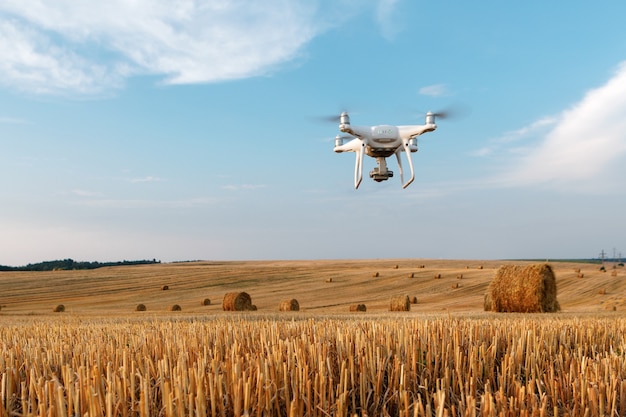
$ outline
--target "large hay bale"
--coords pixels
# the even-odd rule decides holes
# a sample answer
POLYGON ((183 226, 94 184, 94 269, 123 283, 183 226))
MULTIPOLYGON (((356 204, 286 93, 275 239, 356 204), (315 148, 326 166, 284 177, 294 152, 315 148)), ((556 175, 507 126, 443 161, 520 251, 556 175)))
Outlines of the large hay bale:
POLYGON ((232 292, 226 294, 223 299, 223 311, 248 311, 252 310, 252 305, 251 298, 249 294, 245 292, 232 292))
POLYGON ((556 279, 551 266, 547 264, 534 264, 529 266, 506 265, 499 268, 494 278, 490 284, 485 295, 485 301, 484 305, 485 311, 508 312, 555 312, 561 310, 557 298, 556 279))
POLYGON ((135 311, 146 311, 147 309, 145 305, 140 303, 136 306, 135 311))
POLYGON ((288 300, 282 300, 279 306, 279 311, 299 311, 299 304, 297 300, 296 299, 292 299, 288 300))
POLYGON ((169 311, 182 311, 182 310, 181 306, 177 304, 174 304, 169 307, 169 311))
POLYGON ((58 304, 53 310, 53 312, 65 312, 65 306, 62 304, 58 304))
POLYGON ((201 305, 206 306, 211 305, 211 302, 209 298, 206 298, 202 301, 201 305))
POLYGON ((366 305, 364 304, 352 304, 351 306, 350 304, 349 311, 352 312, 366 312, 366 305))
POLYGON ((410 300, 408 295, 403 295, 405 296, 393 297, 391 298, 390 305, 390 311, 410 311, 410 300))

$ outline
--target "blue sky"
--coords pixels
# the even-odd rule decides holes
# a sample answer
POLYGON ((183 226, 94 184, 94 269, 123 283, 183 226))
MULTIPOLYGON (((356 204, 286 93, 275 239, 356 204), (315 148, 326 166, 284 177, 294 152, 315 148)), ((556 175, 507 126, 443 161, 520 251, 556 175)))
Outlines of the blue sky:
POLYGON ((626 41, 624 2, 539 2, 305 1, 81 1, 5 0, 0 9, 0 265, 17 265, 67 257, 84 261, 230 259, 437 258, 470 259, 597 257, 601 250, 626 254, 624 211, 626 200, 626 41), (415 183, 403 191, 398 177, 378 184, 366 177, 376 161, 367 158, 363 183, 357 191, 353 188, 354 155, 332 153, 337 126, 318 119, 349 109, 353 125, 422 124, 424 112, 451 107, 462 110, 456 119, 440 120, 438 130, 420 137, 415 183))

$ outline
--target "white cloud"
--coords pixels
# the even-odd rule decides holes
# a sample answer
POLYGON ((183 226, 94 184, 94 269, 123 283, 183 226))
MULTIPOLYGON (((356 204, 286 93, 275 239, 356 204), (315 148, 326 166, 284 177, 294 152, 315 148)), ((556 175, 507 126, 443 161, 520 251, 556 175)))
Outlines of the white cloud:
POLYGON ((503 152, 510 154, 528 153, 531 146, 529 143, 533 138, 545 133, 549 128, 558 122, 558 118, 554 117, 544 117, 522 128, 504 133, 502 136, 490 141, 490 144, 470 153, 470 155, 480 157, 495 156, 501 156, 503 152), (525 144, 517 146, 520 142, 525 144), (510 146, 515 143, 516 146, 510 146))
POLYGON ((267 188, 267 186, 262 184, 246 184, 236 185, 232 184, 230 185, 226 185, 222 187, 223 189, 228 190, 234 191, 247 190, 253 190, 267 188))
POLYGON ((398 19, 395 15, 397 5, 400 0, 379 0, 376 9, 376 19, 382 35, 386 40, 393 40, 397 34, 401 31, 402 27, 399 23, 398 19))
POLYGON ((27 124, 28 122, 24 119, 12 117, 0 117, 0 124, 27 124))
POLYGON ((515 185, 546 185, 560 189, 587 191, 606 191, 617 187, 624 188, 624 177, 626 165, 626 93, 626 61, 620 65, 612 78, 604 85, 588 92, 581 101, 562 113, 555 125, 535 148, 528 148, 527 153, 503 178, 504 183, 515 185))
POLYGON ((437 97, 448 95, 448 90, 446 85, 444 84, 433 84, 435 85, 426 86, 419 89, 419 94, 428 96, 437 97))
POLYGON ((37 93, 96 93, 119 87, 128 76, 139 74, 162 75, 167 83, 177 84, 218 81, 241 78, 268 73, 276 67, 297 57, 302 47, 329 24, 320 22, 316 7, 307 2, 295 2, 288 0, 253 3, 242 1, 206 1, 182 0, 174 2, 167 0, 113 0, 102 2, 78 2, 73 0, 43 1, 6 0, 0 6, 0 82, 10 87, 37 93))
POLYGON ((163 181, 161 178, 153 176, 147 176, 145 177, 138 177, 129 179, 129 182, 134 183, 140 183, 155 182, 159 182, 163 181))

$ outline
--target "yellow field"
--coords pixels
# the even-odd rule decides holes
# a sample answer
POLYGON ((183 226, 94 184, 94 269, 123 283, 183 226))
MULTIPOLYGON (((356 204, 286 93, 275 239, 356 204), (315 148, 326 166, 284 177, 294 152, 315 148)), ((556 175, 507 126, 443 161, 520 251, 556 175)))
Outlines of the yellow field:
POLYGON ((211 262, 108 268, 86 271, 0 273, 0 415, 105 416, 157 415, 280 416, 611 416, 626 415, 626 316, 624 312, 624 270, 600 272, 597 265, 554 263, 561 314, 502 314, 483 311, 483 295, 500 262, 409 260, 371 261, 211 262), (220 304, 224 293, 246 290, 259 310, 252 312, 223 312, 220 304), (389 298, 405 294, 418 299, 409 312, 389 312, 389 298), (300 312, 278 312, 280 301, 293 298, 299 300, 300 312), (348 312, 350 304, 365 303, 368 312, 348 312), (173 303, 182 306, 180 313, 167 311, 173 303), (139 302, 148 307, 146 312, 133 311, 139 302), (65 313, 51 312, 59 304, 65 305, 65 313), (212 305, 201 305, 207 297, 212 305))
MULTIPOLYGON (((259 312, 277 312, 281 300, 294 298, 298 300, 302 314, 347 313, 350 304, 361 303, 366 305, 367 313, 388 311, 391 296, 406 295, 417 297, 418 303, 411 306, 413 312, 482 312, 485 290, 502 261, 485 261, 413 260, 393 260, 343 261, 288 261, 204 262, 103 268, 86 271, 20 272, 0 272, 0 303, 2 315, 49 314, 56 305, 63 304, 67 314, 111 315, 133 313, 137 304, 142 303, 147 307, 146 315, 165 313, 172 304, 181 305, 182 313, 220 314, 222 298, 227 292, 242 291, 249 293, 259 312), (211 306, 201 306, 205 298, 211 299, 211 306), (161 289, 165 284, 170 288, 166 292, 161 289)), ((616 269, 617 276, 612 276, 611 270, 600 272, 597 264, 551 263, 557 279, 558 299, 564 312, 595 312, 626 309, 626 269, 616 269), (584 274, 584 278, 578 278, 577 268, 584 274)))

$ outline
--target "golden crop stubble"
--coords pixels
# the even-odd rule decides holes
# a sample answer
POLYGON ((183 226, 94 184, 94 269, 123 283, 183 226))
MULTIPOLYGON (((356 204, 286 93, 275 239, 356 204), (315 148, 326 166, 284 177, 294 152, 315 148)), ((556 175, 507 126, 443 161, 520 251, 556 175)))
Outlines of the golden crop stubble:
POLYGON ((536 316, 512 316, 508 318, 417 317, 400 319, 384 316, 363 319, 331 317, 298 320, 277 318, 216 316, 208 318, 170 319, 47 320, 0 327, 0 414, 113 415, 245 415, 306 415, 310 416, 363 414, 422 415, 426 413, 461 415, 477 413, 514 415, 566 411, 572 416, 626 413, 625 319, 577 318, 548 319, 536 316))

